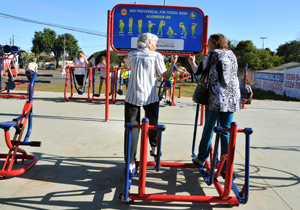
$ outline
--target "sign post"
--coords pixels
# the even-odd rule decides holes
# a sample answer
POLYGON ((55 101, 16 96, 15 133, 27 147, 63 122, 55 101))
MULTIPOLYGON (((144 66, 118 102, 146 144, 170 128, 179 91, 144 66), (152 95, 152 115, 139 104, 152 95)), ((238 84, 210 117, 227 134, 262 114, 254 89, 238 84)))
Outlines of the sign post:
MULTIPOLYGON (((208 16, 205 16, 203 11, 196 7, 182 7, 176 6, 154 5, 124 4, 118 4, 113 9, 108 16, 107 47, 107 58, 109 59, 110 46, 116 53, 127 53, 137 49, 137 40, 140 35, 147 32, 157 35, 159 39, 157 43, 157 51, 164 55, 170 55, 189 56, 191 53, 197 56, 204 52, 204 57, 207 52, 208 26, 208 16)), ((109 116, 108 99, 106 99, 106 108, 105 121, 108 121, 109 116)), ((201 114, 200 125, 203 125, 204 117, 204 106, 201 106, 201 114)))

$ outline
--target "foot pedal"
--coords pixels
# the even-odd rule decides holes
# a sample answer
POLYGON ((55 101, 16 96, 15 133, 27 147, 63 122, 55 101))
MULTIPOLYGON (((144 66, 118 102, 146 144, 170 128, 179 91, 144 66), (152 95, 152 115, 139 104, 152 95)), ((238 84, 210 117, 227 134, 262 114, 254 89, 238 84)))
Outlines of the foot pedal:
MULTIPOLYGON (((29 142, 20 142, 19 145, 28 146, 36 147, 40 147, 41 146, 41 142, 39 141, 31 141, 29 142)), ((11 141, 12 145, 16 145, 17 143, 17 141, 11 141)))

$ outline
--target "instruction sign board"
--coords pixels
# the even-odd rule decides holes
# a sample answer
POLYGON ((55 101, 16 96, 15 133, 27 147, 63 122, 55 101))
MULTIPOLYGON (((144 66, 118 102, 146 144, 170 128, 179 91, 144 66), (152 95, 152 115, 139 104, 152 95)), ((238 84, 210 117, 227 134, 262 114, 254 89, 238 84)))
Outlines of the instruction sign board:
POLYGON ((201 9, 194 7, 183 7, 167 6, 149 5, 127 4, 119 4, 114 7, 112 11, 112 47, 119 51, 131 51, 137 48, 137 40, 140 35, 147 32, 157 35, 159 39, 157 45, 157 51, 164 53, 189 54, 196 54, 202 51, 203 46, 204 26, 204 21, 205 17, 203 12, 201 9))

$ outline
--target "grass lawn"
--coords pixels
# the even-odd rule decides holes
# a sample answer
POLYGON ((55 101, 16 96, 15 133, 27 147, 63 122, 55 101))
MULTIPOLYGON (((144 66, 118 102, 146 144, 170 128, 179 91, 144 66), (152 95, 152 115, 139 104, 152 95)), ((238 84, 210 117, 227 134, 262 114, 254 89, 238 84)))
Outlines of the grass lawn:
MULTIPOLYGON (((299 99, 286 96, 282 95, 278 95, 271 91, 266 91, 258 89, 253 89, 253 95, 254 95, 253 99, 256 100, 271 100, 292 101, 300 101, 299 99)), ((176 87, 181 87, 181 96, 184 97, 192 97, 193 94, 196 87, 196 83, 178 83, 177 82, 176 87)), ((35 91, 56 92, 64 92, 65 85, 45 85, 41 86, 37 85, 36 84, 35 91)), ((16 90, 27 90, 27 85, 20 85, 16 87, 16 90)), ((99 85, 100 84, 96 84, 95 87, 95 92, 98 93, 99 85)), ((105 93, 105 88, 106 90, 105 84, 103 84, 101 93, 105 93)), ((179 89, 175 89, 175 97, 178 97, 179 91, 179 89)), ((124 94, 126 94, 126 88, 124 84, 123 87, 124 94)), ((70 92, 70 88, 68 85, 68 92, 70 92)))

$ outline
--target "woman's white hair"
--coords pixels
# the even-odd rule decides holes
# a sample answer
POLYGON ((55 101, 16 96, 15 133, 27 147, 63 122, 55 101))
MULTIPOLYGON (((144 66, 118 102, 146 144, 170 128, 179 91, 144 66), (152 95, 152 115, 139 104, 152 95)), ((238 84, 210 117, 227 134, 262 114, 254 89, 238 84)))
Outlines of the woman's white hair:
POLYGON ((151 42, 159 40, 157 39, 159 38, 155 35, 150 33, 144 33, 138 38, 137 43, 137 49, 146 48, 148 47, 148 43, 149 41, 151 42))

